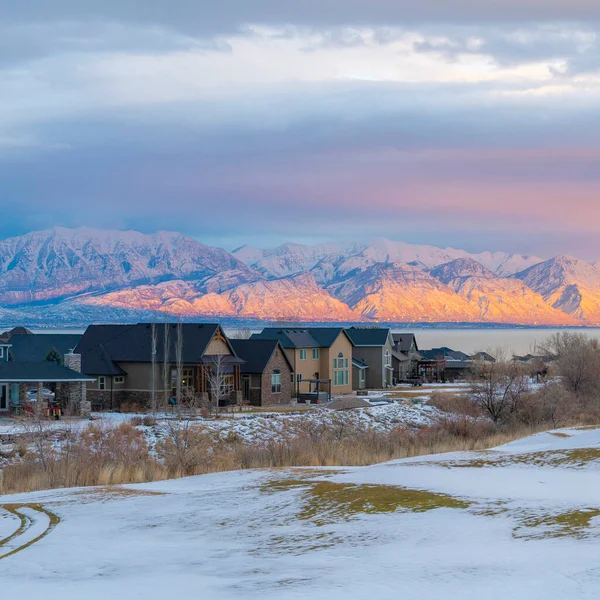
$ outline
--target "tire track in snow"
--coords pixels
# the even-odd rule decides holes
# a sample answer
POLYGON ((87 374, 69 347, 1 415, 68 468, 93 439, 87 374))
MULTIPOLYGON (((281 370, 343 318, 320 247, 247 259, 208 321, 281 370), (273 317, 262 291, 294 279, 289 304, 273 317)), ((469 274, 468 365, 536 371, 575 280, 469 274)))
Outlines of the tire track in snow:
POLYGON ((60 521, 60 518, 54 513, 38 504, 2 504, 0 508, 1 509, 19 518, 20 524, 16 531, 4 539, 0 540, 0 560, 10 557, 38 542, 49 534, 60 521), (32 539, 29 539, 28 533, 37 526, 42 519, 47 519, 48 522, 41 532, 32 539))

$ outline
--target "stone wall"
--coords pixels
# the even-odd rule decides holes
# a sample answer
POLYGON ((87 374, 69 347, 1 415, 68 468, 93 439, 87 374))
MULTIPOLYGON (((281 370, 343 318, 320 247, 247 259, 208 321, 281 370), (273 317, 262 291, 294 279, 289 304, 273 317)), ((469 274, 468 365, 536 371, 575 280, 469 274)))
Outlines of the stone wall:
MULTIPOLYGON (((84 417, 89 417, 91 413, 91 404, 87 394, 87 384, 83 382, 72 382, 64 384, 64 395, 67 404, 66 411, 70 414, 77 414, 84 417)), ((64 355, 64 365, 74 371, 81 373, 81 355, 70 353, 64 355)))
POLYGON ((262 375, 262 395, 260 404, 263 406, 286 405, 291 402, 292 387, 290 379, 291 372, 288 363, 280 351, 276 350, 262 375), (281 393, 272 393, 271 373, 276 369, 280 370, 281 376, 281 393))

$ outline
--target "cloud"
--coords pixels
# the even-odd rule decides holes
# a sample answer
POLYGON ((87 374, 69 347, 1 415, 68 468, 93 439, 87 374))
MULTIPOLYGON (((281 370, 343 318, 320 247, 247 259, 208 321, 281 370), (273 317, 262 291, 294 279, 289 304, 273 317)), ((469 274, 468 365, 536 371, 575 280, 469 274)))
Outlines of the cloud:
POLYGON ((271 0, 173 1, 27 1, 3 8, 0 44, 0 207, 10 208, 0 226, 0 236, 55 225, 179 230, 218 245, 303 240, 412 236, 411 241, 459 245, 466 239, 478 249, 490 247, 534 251, 559 238, 574 249, 577 230, 598 256, 596 199, 600 190, 598 37, 600 9, 596 2, 530 1, 483 2, 438 0, 406 1, 331 0, 284 2, 271 0))

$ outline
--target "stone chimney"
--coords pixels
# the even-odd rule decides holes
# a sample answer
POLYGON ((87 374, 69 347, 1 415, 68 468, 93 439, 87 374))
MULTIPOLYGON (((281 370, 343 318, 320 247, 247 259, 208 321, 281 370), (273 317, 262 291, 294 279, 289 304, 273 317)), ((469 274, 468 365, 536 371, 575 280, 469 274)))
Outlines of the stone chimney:
MULTIPOLYGON (((87 399, 87 384, 84 382, 74 382, 67 385, 67 393, 69 406, 73 413, 85 417, 89 417, 91 413, 91 404, 87 399)), ((64 355, 64 363, 66 367, 74 371, 81 373, 81 354, 75 354, 72 351, 64 355)))
POLYGON ((64 365, 74 371, 81 372, 81 354, 74 354, 72 351, 64 355, 64 365))

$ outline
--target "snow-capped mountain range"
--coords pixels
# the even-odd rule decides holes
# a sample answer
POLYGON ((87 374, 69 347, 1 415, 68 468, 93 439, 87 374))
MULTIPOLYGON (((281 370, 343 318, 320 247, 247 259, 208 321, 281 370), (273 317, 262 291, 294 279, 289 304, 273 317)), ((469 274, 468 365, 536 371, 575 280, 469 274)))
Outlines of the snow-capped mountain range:
POLYGON ((563 255, 549 259, 498 252, 469 253, 465 251, 376 239, 371 244, 333 243, 308 246, 289 243, 268 251, 244 245, 230 253, 177 233, 161 232, 150 235, 132 232, 56 228, 0 241, 0 319, 4 322, 78 323, 164 317, 259 320, 302 322, 451 322, 547 325, 595 325, 600 323, 600 270, 597 265, 563 255))

